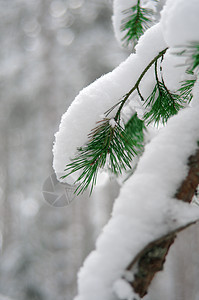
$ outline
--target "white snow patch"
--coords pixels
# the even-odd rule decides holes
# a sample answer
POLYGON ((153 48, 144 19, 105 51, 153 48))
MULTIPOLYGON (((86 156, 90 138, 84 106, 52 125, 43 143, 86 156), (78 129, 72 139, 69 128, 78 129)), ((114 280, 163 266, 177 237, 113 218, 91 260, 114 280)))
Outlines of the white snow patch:
POLYGON ((197 30, 199 26, 199 17, 198 19, 199 11, 199 0, 178 0, 172 1, 174 0, 168 0, 162 12, 161 23, 163 30, 165 39, 170 47, 174 47, 178 46, 182 47, 190 43, 194 42, 199 41, 199 31, 197 30))
POLYGON ((132 272, 127 270, 125 270, 122 276, 123 278, 130 282, 133 282, 134 278, 134 276, 132 272))
POLYGON ((116 123, 114 119, 113 118, 109 120, 109 123, 112 128, 114 128, 116 125, 116 123))
POLYGON ((102 120, 106 118, 105 114, 102 114, 98 117, 102 120))
POLYGON ((129 300, 133 300, 133 290, 129 283, 123 279, 119 279, 114 283, 113 288, 113 290, 119 298, 120 299, 129 300))

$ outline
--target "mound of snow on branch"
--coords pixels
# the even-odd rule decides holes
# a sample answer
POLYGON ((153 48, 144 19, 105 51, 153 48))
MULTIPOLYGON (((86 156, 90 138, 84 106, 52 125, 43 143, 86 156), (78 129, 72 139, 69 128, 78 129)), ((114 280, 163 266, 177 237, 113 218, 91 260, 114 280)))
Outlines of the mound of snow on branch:
MULTIPOLYGON (((150 242, 157 239, 166 234, 199 218, 199 208, 175 199, 174 198, 175 193, 181 182, 186 176, 188 170, 187 163, 188 157, 195 152, 199 138, 199 106, 192 108, 187 108, 183 110, 176 116, 171 118, 168 122, 167 127, 161 129, 158 135, 147 145, 144 153, 133 176, 125 183, 114 205, 112 217, 104 229, 96 244, 96 250, 91 253, 86 260, 83 267, 80 271, 78 284, 79 290, 79 295, 74 299, 79 300, 107 300, 114 299, 115 281, 118 288, 118 281, 122 276, 125 269, 138 253, 150 242)), ((121 290, 125 293, 131 293, 127 286, 121 290)))

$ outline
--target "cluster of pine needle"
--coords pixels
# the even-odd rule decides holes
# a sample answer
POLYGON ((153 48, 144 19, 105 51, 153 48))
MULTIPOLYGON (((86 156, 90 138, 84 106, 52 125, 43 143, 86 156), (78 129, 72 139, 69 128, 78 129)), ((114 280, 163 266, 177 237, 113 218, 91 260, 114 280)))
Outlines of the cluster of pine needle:
POLYGON ((145 102, 146 106, 146 108, 150 107, 150 109, 146 114, 145 112, 144 118, 147 123, 147 125, 154 121, 155 125, 160 123, 165 124, 171 116, 175 115, 178 111, 184 107, 185 102, 184 97, 182 97, 183 92, 185 94, 187 90, 185 92, 185 82, 181 89, 181 93, 175 93, 170 91, 165 84, 163 77, 161 75, 161 79, 159 79, 158 74, 158 70, 157 66, 159 61, 155 61, 155 73, 156 83, 152 92, 146 100, 145 102))
MULTIPOLYGON (((195 70, 198 74, 199 68, 199 42, 197 41, 198 42, 193 42, 189 44, 184 46, 182 51, 177 51, 175 54, 179 56, 183 56, 187 57, 187 61, 188 69, 189 72, 194 72, 195 70)), ((181 46, 180 48, 182 48, 181 46)))
POLYGON ((75 192, 79 194, 86 190, 91 183, 91 193, 96 182, 98 171, 106 166, 112 172, 117 175, 122 173, 122 170, 126 170, 127 168, 131 168, 131 162, 133 158, 143 147, 143 138, 144 122, 138 119, 135 113, 132 118, 128 122, 124 129, 120 124, 120 122, 113 119, 105 118, 98 122, 96 127, 92 130, 88 136, 88 142, 82 147, 77 149, 77 155, 67 166, 65 170, 68 173, 63 178, 77 171, 81 170, 82 172, 76 181, 77 187, 75 192))
POLYGON ((140 37, 145 31, 145 30, 149 28, 152 23, 152 21, 153 11, 150 9, 141 7, 140 4, 140 0, 138 0, 136 5, 128 9, 123 11, 124 14, 129 15, 123 19, 121 27, 121 31, 128 31, 125 35, 122 40, 126 41, 127 45, 131 42, 132 42, 136 43, 140 37))

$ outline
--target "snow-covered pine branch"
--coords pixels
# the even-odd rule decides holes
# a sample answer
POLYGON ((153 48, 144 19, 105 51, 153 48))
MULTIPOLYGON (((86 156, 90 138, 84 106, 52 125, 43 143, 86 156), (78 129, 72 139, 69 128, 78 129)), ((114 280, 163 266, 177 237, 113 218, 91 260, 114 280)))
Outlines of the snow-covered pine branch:
MULTIPOLYGON (((78 148, 82 147, 88 141, 88 135, 92 129, 96 127, 96 123, 100 120, 100 116, 106 111, 115 106, 122 99, 126 101, 131 96, 130 105, 134 111, 137 111, 139 117, 143 117, 149 108, 145 109, 139 95, 140 92, 146 100, 154 88, 155 82, 153 63, 155 63, 161 53, 165 53, 166 45, 163 38, 160 24, 154 26, 144 34, 136 48, 136 54, 132 54, 129 58, 116 69, 102 77, 80 92, 68 110, 63 116, 60 126, 59 131, 56 135, 56 139, 53 151, 54 157, 53 167, 58 175, 58 179, 65 174, 65 166, 69 164, 71 159, 75 157, 78 148), (139 93, 136 93, 136 87, 139 93), (139 91, 138 89, 139 82, 139 91)), ((164 73, 165 80, 169 88, 173 89, 179 86, 180 79, 184 76, 186 67, 185 66, 178 69, 173 76, 171 85, 168 79, 169 75, 175 68, 172 55, 168 54, 166 57, 167 64, 164 73)), ((76 174, 71 174, 76 180, 80 174, 77 170, 76 174)), ((178 61, 182 63, 185 59, 182 57, 178 57, 178 61)), ((114 116, 113 111, 109 115, 110 118, 114 116)))
MULTIPOLYGON (((96 126, 96 122, 100 120, 100 116, 102 115, 119 101, 135 84, 141 73, 154 57, 167 46, 162 35, 161 26, 158 25, 151 28, 140 40, 136 54, 129 55, 129 58, 118 67, 111 72, 101 77, 89 86, 82 90, 72 103, 62 118, 59 130, 55 136, 55 142, 53 150, 54 158, 53 167, 60 180, 60 176, 65 174, 64 170, 66 166, 75 155, 78 147, 80 147, 86 143, 90 132, 96 126)), ((146 85, 145 92, 150 91, 151 89, 151 78, 150 74, 154 74, 150 69, 145 76, 145 81, 149 80, 147 89, 147 82, 146 85)), ((72 174, 76 180, 78 177, 78 171, 77 174, 72 174)), ((140 105, 140 110, 138 109, 139 114, 142 107, 140 105)), ((137 100, 135 104, 137 107, 137 100)))
POLYGON ((142 249, 149 243, 175 230, 180 227, 199 219, 199 209, 191 205, 175 199, 174 196, 181 183, 186 177, 188 170, 187 161, 190 156, 195 153, 198 146, 197 142, 199 139, 199 106, 192 108, 187 108, 183 110, 176 116, 170 119, 166 127, 160 130, 159 134, 146 146, 145 151, 139 162, 138 166, 133 176, 126 182, 122 188, 119 196, 115 202, 111 219, 104 229, 96 244, 96 250, 89 255, 80 271, 78 278, 79 294, 75 300, 98 300, 102 299, 107 300, 114 299, 114 294, 113 287, 115 282, 123 276, 126 268, 142 249))
MULTIPOLYGON (((144 153, 133 176, 128 179, 123 186, 114 206, 112 217, 97 242, 95 251, 90 254, 79 274, 79 294, 75 300, 110 300, 115 299, 114 289, 121 298, 133 299, 134 295, 127 282, 121 279, 124 275, 125 270, 135 257, 150 243, 180 229, 199 219, 199 209, 194 206, 175 199, 176 191, 187 175, 188 169, 188 161, 198 148, 199 134, 199 122, 198 115, 199 111, 198 98, 198 51, 199 37, 197 29, 199 24, 199 2, 195 0, 168 0, 161 14, 161 19, 159 23, 149 28, 139 40, 134 53, 116 69, 102 77, 79 93, 68 110, 63 116, 53 149, 54 155, 53 167, 58 176, 64 175, 65 166, 69 164, 76 154, 78 149, 84 146, 87 142, 89 134, 106 111, 110 111, 111 127, 114 128, 118 115, 117 110, 109 110, 120 102, 122 110, 125 103, 139 114, 137 115, 144 120, 147 112, 154 108, 153 103, 149 105, 147 101, 157 83, 164 85, 168 97, 172 98, 176 91, 183 100, 187 100, 182 111, 175 116, 170 118, 172 114, 169 105, 167 106, 169 122, 150 143, 146 145, 144 153), (129 94, 129 98, 123 101, 124 97, 132 90, 143 72, 146 74, 139 83, 139 89, 129 94), (159 61, 155 59, 163 50, 169 48, 159 61), (150 66, 152 61, 156 62, 155 69, 150 66)), ((165 107, 161 95, 162 91, 158 85, 159 95, 154 94, 153 101, 165 107)), ((131 2, 131 6, 139 2, 133 1, 123 1, 125 5, 131 2)), ((77 168, 77 172, 71 174, 76 179, 80 176, 77 168)), ((158 113, 154 109, 153 116, 158 113)), ((170 106, 175 106, 174 100, 170 106)), ((179 111, 175 110, 174 115, 179 111)), ((159 121, 164 121, 161 117, 159 121)))

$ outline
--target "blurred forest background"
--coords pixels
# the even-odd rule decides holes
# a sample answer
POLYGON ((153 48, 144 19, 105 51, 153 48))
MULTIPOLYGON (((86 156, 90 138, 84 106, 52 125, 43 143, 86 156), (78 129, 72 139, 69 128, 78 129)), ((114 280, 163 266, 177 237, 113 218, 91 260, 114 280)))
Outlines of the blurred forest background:
POLYGON ((77 272, 87 254, 93 249, 95 240, 101 229, 109 217, 113 198, 116 193, 114 182, 97 189, 92 198, 85 196, 73 202, 70 206, 59 209, 51 206, 45 202, 42 193, 42 186, 45 179, 53 173, 52 164, 52 147, 54 139, 54 134, 58 129, 61 116, 80 90, 105 73, 109 72, 123 60, 128 55, 116 45, 111 22, 112 2, 107 0, 0 0, 1 9, 0 14, 0 134, 0 193, 1 197, 0 208, 0 299, 29 300, 71 300, 76 292, 76 278, 77 272), (104 188, 106 192, 107 197, 101 197, 104 188), (112 183, 114 188, 110 189, 112 183))

